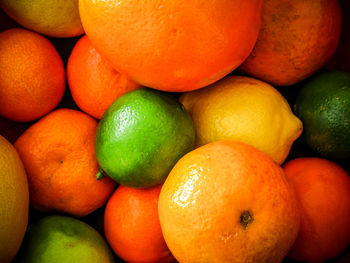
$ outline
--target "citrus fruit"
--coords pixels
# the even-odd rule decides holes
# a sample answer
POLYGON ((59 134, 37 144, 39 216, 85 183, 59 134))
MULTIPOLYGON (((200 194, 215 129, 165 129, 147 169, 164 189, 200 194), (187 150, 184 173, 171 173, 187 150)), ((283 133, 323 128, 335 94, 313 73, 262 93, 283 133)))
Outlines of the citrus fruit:
POLYGON ((157 185, 163 182, 173 166, 181 156, 193 149, 195 138, 195 134, 192 120, 186 111, 178 101, 169 94, 146 88, 142 88, 127 93, 118 98, 107 110, 99 123, 96 138, 96 154, 100 167, 112 178, 117 182, 126 186, 143 188, 157 185))
POLYGON ((236 140, 244 142, 251 145, 267 154, 280 164, 284 161, 289 153, 292 143, 299 137, 302 132, 302 124, 298 118, 294 116, 287 101, 277 90, 267 83, 249 77, 237 76, 229 76, 209 86, 196 91, 185 93, 181 96, 180 101, 192 117, 196 131, 196 145, 201 146, 208 143, 220 140, 236 140))
POLYGON ((262 0, 226 0, 194 1, 180 0, 132 1, 122 0, 118 1, 110 0, 79 0, 79 7, 82 23, 86 33, 96 47, 112 64, 119 71, 129 76, 137 82, 145 86, 167 91, 187 91, 197 89, 212 83, 225 76, 242 63, 251 51, 256 41, 260 25, 262 0))
POLYGON ((45 216, 33 225, 30 226, 28 233, 25 238, 21 252, 20 262, 33 263, 40 263, 44 262, 57 263, 63 262, 68 263, 84 262, 89 263, 110 263, 114 262, 113 255, 105 241, 97 231, 87 224, 79 220, 64 216, 45 216))
POLYGON ((70 55, 67 66, 67 77, 71 93, 74 100, 79 107, 81 109, 95 118, 100 119, 105 111, 118 97, 127 92, 140 87, 141 86, 129 79, 129 78, 113 69, 109 64, 92 45, 90 40, 84 35, 75 45, 70 55))
POLYGON ((0 7, 13 19, 18 23, 27 28, 45 35, 56 37, 71 37, 81 35, 84 31, 80 21, 78 6, 78 0, 15 0, 17 1, 9 0, 1 0, 0 7))
POLYGON ((331 158, 345 159, 350 157, 350 73, 342 72, 327 72, 314 77, 304 85, 298 94, 295 104, 295 111, 297 115, 302 121, 304 125, 304 137, 308 145, 316 152, 331 158))
POLYGON ((339 40, 341 29, 341 14, 338 0, 317 0, 313 1, 295 0, 265 0, 262 13, 262 23, 257 42, 253 50, 250 55, 240 68, 244 72, 272 84, 281 86, 294 84, 312 75, 325 65, 336 49, 339 40))
POLYGON ((15 256, 22 242, 28 222, 29 201, 28 184, 26 174, 21 160, 15 149, 5 138, 0 135, 0 197, 1 201, 0 206, 0 262, 9 263, 15 256))
POLYGON ((6 118, 16 121, 32 121, 41 117, 56 107, 63 95, 65 87, 65 72, 62 60, 50 41, 38 34, 24 29, 15 28, 4 31, 0 33, 0 114, 6 118))
POLYGON ((176 259, 181 263, 192 262, 241 262, 281 262, 291 247, 297 235, 299 228, 299 212, 296 199, 293 190, 289 184, 282 169, 267 155, 244 143, 233 141, 218 141, 203 146, 192 151, 180 159, 171 171, 162 188, 159 198, 158 210, 161 227, 166 243, 176 259))
POLYGON ((19 154, 22 159, 27 172, 30 194, 30 203, 33 208, 42 211, 57 211, 77 216, 85 216, 100 207, 105 203, 115 187, 115 183, 110 178, 106 177, 100 178, 95 176, 98 174, 98 166, 95 154, 94 146, 94 142, 97 126, 97 122, 89 116, 79 111, 67 109, 59 109, 50 113, 34 124, 23 133, 15 142, 15 146, 19 154))
POLYGON ((161 230, 158 215, 158 201, 161 185, 152 188, 142 189, 131 188, 123 186, 119 186, 108 201, 105 211, 104 224, 105 235, 109 243, 116 254, 127 262, 133 262, 152 263, 156 262, 160 263, 173 262, 174 260, 164 240, 161 230))
POLYGON ((289 257, 305 262, 324 262, 337 256, 350 244, 350 179, 347 173, 338 165, 325 159, 319 158, 298 158, 287 162, 284 166, 285 173, 294 187, 300 205, 301 217, 301 221, 300 230, 297 239, 289 253, 289 257))

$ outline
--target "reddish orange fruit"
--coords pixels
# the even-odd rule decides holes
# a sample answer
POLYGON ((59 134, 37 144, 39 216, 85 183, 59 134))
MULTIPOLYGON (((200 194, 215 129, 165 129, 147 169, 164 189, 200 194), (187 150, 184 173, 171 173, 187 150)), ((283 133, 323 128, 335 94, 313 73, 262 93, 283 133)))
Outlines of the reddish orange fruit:
POLYGON ((27 173, 30 193, 30 203, 33 208, 42 211, 57 211, 77 216, 85 216, 103 205, 115 187, 115 183, 107 177, 100 179, 97 178, 98 168, 94 146, 97 123, 93 118, 81 112, 68 109, 60 109, 52 112, 34 124, 23 133, 15 142, 15 146, 24 164, 27 173))
POLYGON ((337 256, 347 247, 350 242, 350 179, 347 173, 338 165, 325 159, 317 158, 299 158, 290 161, 284 165, 284 170, 295 190, 300 205, 301 217, 300 231, 295 243, 289 253, 289 257, 305 262, 323 262, 337 256))
POLYGON ((123 186, 119 186, 108 201, 105 212, 104 227, 106 237, 114 252, 123 259, 128 262, 152 263, 173 262, 174 260, 165 242, 161 230, 158 215, 158 200, 161 186, 145 189, 141 189, 131 188, 123 186))
POLYGON ((341 29, 341 15, 338 0, 315 0, 311 1, 297 0, 264 0, 262 24, 258 39, 253 51, 245 62, 241 65, 240 69, 246 73, 275 85, 292 85, 310 76, 321 68, 330 58, 334 52, 337 46, 341 29))
POLYGON ((65 87, 65 73, 62 60, 50 41, 38 34, 24 29, 14 28, 0 33, 0 115, 11 120, 18 121, 32 121, 41 117, 56 107, 63 95, 65 87))
POLYGON ((72 96, 78 107, 95 118, 100 119, 108 107, 119 97, 125 93, 140 87, 140 85, 130 79, 126 76, 113 69, 107 60, 102 57, 98 51, 94 47, 89 39, 84 35, 76 44, 72 51, 67 64, 67 74, 68 82, 72 96))
POLYGON ((174 167, 163 185, 159 199, 159 217, 165 241, 176 259, 180 262, 216 262, 220 263, 229 262, 281 262, 294 242, 299 230, 299 211, 293 190, 289 184, 282 169, 267 155, 246 144, 233 141, 218 141, 200 147, 181 158, 174 167))
POLYGON ((242 63, 247 57, 255 44, 260 26, 262 0, 211 0, 207 1, 193 0, 167 0, 144 1, 112 0, 79 0, 80 15, 85 32, 99 51, 107 58, 118 71, 126 74, 142 85, 166 91, 187 91, 197 89, 210 84, 225 76, 242 63))

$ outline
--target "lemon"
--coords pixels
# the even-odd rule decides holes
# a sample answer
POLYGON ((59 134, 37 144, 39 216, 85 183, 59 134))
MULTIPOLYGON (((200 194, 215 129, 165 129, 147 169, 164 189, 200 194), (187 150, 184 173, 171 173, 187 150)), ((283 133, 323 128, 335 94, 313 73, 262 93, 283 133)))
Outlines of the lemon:
POLYGON ((72 37, 80 35, 84 33, 79 14, 78 1, 80 0, 0 0, 0 6, 11 18, 24 27, 45 35, 55 37, 72 37))
POLYGON ((220 140, 237 140, 248 144, 268 154, 273 160, 279 164, 283 163, 290 151, 292 144, 302 134, 302 123, 293 113, 287 101, 275 88, 268 84, 259 80, 248 77, 238 76, 230 76, 202 89, 183 94, 179 100, 190 114, 193 120, 196 132, 196 146, 198 147, 208 143, 220 140))
POLYGON ((27 178, 22 162, 16 150, 4 137, 0 136, 0 218, 0 262, 5 263, 10 262, 15 256, 21 244, 27 227, 29 206, 29 194, 27 178))

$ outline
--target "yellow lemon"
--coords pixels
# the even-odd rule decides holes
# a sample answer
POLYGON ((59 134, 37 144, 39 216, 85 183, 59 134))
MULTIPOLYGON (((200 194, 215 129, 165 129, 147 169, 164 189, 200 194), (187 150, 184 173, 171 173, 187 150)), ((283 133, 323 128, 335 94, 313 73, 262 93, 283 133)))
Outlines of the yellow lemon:
POLYGON ((237 140, 248 144, 268 154, 273 160, 279 164, 283 163, 287 156, 293 143, 302 133, 302 123, 293 113, 287 101, 275 88, 268 84, 259 80, 248 77, 238 76, 230 76, 202 89, 182 94, 180 100, 193 119, 196 131, 196 146, 198 147, 208 143, 220 140, 237 140))
POLYGON ((72 37, 80 35, 84 33, 84 31, 80 20, 78 4, 78 0, 0 0, 0 6, 5 12, 9 16, 18 23, 27 28, 45 35, 56 37, 72 37))
POLYGON ((29 200, 28 185, 26 174, 21 160, 15 149, 5 138, 0 135, 0 217, 0 262, 6 263, 11 261, 15 256, 20 246, 24 236, 28 221, 29 200))

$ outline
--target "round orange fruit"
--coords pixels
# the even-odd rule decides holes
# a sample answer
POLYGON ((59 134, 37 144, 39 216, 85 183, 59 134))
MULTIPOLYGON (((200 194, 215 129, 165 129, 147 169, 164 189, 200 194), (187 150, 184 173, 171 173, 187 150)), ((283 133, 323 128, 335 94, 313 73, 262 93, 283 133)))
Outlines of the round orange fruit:
POLYGON ((24 29, 15 28, 4 31, 0 33, 0 115, 11 120, 22 122, 28 121, 32 121, 41 117, 56 107, 63 95, 65 87, 65 72, 62 60, 54 47, 49 40, 39 34, 24 29))
POLYGON ((112 0, 79 0, 79 9, 82 22, 85 32, 95 46, 112 64, 118 71, 127 75, 142 85, 166 91, 187 91, 197 89, 212 83, 228 74, 245 60, 255 44, 260 26, 262 0, 213 0, 207 1, 167 0, 144 1, 112 0))
POLYGON ((123 186, 119 186, 108 201, 105 212, 104 223, 104 229, 105 235, 108 241, 115 253, 127 262, 158 263, 174 262, 174 259, 166 245, 161 230, 158 215, 158 201, 161 185, 145 189, 139 189, 123 186))
POLYGON ((267 155, 244 143, 232 141, 218 141, 203 146, 187 154, 179 160, 170 173, 162 188, 159 199, 159 217, 165 241, 176 259, 180 262, 241 262, 281 262, 288 252, 298 234, 300 217, 298 205, 293 190, 287 180, 282 168, 278 165, 267 155))
POLYGON ((15 142, 15 146, 24 164, 28 177, 30 196, 30 203, 33 208, 42 211, 56 211, 65 213, 76 216, 85 216, 103 205, 107 200, 115 186, 115 182, 107 177, 99 178, 98 173, 99 170, 95 154, 94 143, 97 126, 97 121, 86 114, 75 110, 65 109, 58 109, 45 116, 25 131, 15 142))
POLYGON ((240 69, 247 74, 258 78, 272 84, 281 86, 292 85, 305 79, 321 69, 334 53, 337 47, 341 30, 341 14, 338 0, 315 0, 311 1, 297 0, 265 0, 262 13, 262 24, 258 39, 254 48, 247 60, 241 65, 240 69))
POLYGON ((289 161, 283 166, 286 174, 294 188, 300 205, 301 219, 300 230, 297 239, 289 253, 289 257, 304 262, 324 262, 337 256, 349 245, 350 241, 350 179, 348 174, 337 164, 322 158, 299 158, 289 161))
POLYGON ((67 66, 67 76, 68 82, 73 99, 80 109, 92 116, 98 119, 100 119, 108 107, 119 97, 125 93, 140 87, 140 85, 130 79, 126 76, 113 69, 109 63, 95 48, 87 36, 83 36, 75 45, 70 55, 67 66))

